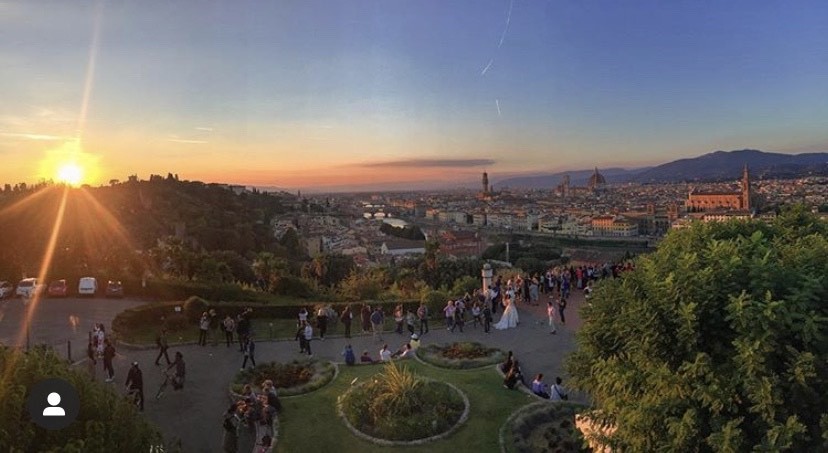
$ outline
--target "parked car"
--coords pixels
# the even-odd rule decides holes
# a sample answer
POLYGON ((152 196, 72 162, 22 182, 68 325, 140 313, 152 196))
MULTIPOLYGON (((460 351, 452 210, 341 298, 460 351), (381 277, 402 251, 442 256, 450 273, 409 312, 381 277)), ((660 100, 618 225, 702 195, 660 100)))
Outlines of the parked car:
POLYGON ((97 292, 98 288, 97 282, 96 278, 92 277, 82 277, 79 281, 78 290, 78 294, 82 296, 89 296, 94 297, 97 292))
POLYGON ((5 281, 0 281, 0 299, 7 298, 5 297, 10 297, 14 292, 14 288, 9 282, 5 281))
POLYGON ((110 280, 107 284, 105 291, 106 297, 113 297, 122 298, 124 295, 123 284, 119 281, 114 281, 110 280))
POLYGON ((20 281, 17 286, 16 291, 16 295, 20 297, 30 298, 43 290, 45 285, 39 284, 36 278, 25 278, 20 281))
POLYGON ((68 287, 67 283, 65 279, 61 279, 53 281, 49 284, 47 292, 50 297, 68 297, 68 287))

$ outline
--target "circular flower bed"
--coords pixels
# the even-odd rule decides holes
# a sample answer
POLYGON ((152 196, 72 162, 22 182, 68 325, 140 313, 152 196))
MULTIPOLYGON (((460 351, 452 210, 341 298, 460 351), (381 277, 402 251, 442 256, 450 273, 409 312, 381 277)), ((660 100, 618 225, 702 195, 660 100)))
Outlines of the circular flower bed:
POLYGON ((506 355, 502 350, 495 348, 490 348, 480 343, 472 342, 456 342, 454 343, 435 345, 427 345, 418 349, 417 356, 422 360, 428 363, 442 368, 459 369, 468 369, 477 368, 494 364, 505 360, 506 355))
POLYGON ((341 415, 351 429, 376 443, 401 444, 434 439, 447 435, 464 420, 468 413, 468 405, 467 400, 458 389, 446 383, 423 379, 410 372, 406 367, 399 367, 393 362, 385 366, 383 372, 360 384, 353 387, 339 399, 338 407, 341 415))
POLYGON ((575 425, 575 418, 576 414, 585 410, 586 406, 570 403, 560 403, 540 402, 525 407, 515 413, 506 423, 501 431, 501 440, 505 443, 506 451, 524 453, 546 452, 548 453, 590 451, 585 445, 583 437, 575 425))
POLYGON ((268 379, 272 380, 280 396, 293 396, 311 392, 322 387, 331 381, 336 373, 336 368, 332 363, 312 360, 295 360, 288 363, 271 362, 260 364, 254 368, 242 371, 237 374, 231 386, 231 392, 235 394, 242 394, 244 385, 249 384, 253 387, 254 391, 259 391, 262 383, 268 379))

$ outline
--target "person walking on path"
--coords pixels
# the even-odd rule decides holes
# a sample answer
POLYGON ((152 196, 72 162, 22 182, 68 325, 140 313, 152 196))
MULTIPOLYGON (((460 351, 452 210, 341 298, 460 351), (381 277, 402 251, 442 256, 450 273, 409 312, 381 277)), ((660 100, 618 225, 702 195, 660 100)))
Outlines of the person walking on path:
POLYGON ((158 366, 162 357, 164 357, 168 366, 171 362, 168 353, 168 345, 167 334, 166 330, 162 329, 156 339, 156 343, 159 349, 158 357, 155 360, 155 365, 158 366))
POLYGON ((236 326, 235 322, 232 317, 228 314, 223 321, 223 326, 225 334, 226 345, 229 349, 233 343, 233 336, 235 329, 236 331, 236 326))
POLYGON ((406 314, 405 316, 405 320, 407 328, 409 332, 409 334, 414 334, 415 332, 415 326, 416 318, 413 312, 409 309, 406 314))
POLYGON ((242 372, 246 367, 248 359, 249 359, 251 363, 254 368, 256 367, 255 356, 254 358, 255 350, 255 343, 251 335, 247 340, 244 351, 244 358, 243 363, 241 368, 242 372))
POLYGON ((115 375, 113 366, 112 361, 114 359, 116 351, 114 347, 111 343, 109 339, 106 339, 104 348, 103 353, 103 365, 104 369, 108 376, 106 380, 108 383, 113 381, 115 375))
POLYGON ((488 304, 483 307, 483 324, 485 333, 490 333, 491 324, 493 320, 492 311, 488 304))
POLYGON ((558 309, 562 324, 565 325, 565 309, 567 305, 567 301, 565 297, 562 296, 559 300, 558 303, 558 309))
POLYGON ((327 315, 325 307, 320 307, 317 313, 317 326, 319 330, 320 340, 324 341, 324 339, 327 329, 327 315))
POLYGON ((143 381, 142 372, 139 367, 138 362, 132 362, 132 366, 129 371, 125 385, 128 392, 136 392, 139 399, 139 403, 140 411, 144 412, 144 402, 143 381))
POLYGON ((204 312, 201 317, 199 323, 199 334, 198 345, 202 346, 206 346, 207 337, 210 325, 209 317, 207 312, 204 312))
POLYGON ((384 317, 381 307, 377 306, 372 314, 370 318, 372 329, 373 334, 373 338, 378 339, 378 341, 383 341, 382 336, 384 317))
POLYGON ((463 333, 463 328, 465 321, 463 315, 463 310, 457 308, 454 313, 454 322, 451 327, 451 332, 454 332, 455 327, 459 327, 461 333, 463 333))
POLYGON ((302 321, 299 325, 296 332, 295 336, 295 340, 298 340, 300 349, 299 353, 302 354, 306 353, 307 348, 305 342, 304 334, 305 326, 307 323, 306 321, 302 321))
POLYGON ((555 307, 552 299, 549 299, 547 305, 547 311, 548 323, 550 334, 556 334, 556 328, 554 319, 555 311, 555 307))
POLYGON ((313 329, 309 322, 305 322, 305 326, 303 332, 303 337, 305 341, 305 347, 309 358, 313 356, 311 349, 311 343, 313 335, 313 329))
POLYGON ((346 338, 351 338, 351 326, 353 318, 353 314, 351 310, 351 305, 347 305, 340 317, 340 319, 344 325, 345 333, 344 333, 346 338))
POLYGON ((428 323, 428 319, 429 313, 428 308, 424 302, 417 308, 417 314, 420 324, 420 336, 429 331, 428 323))

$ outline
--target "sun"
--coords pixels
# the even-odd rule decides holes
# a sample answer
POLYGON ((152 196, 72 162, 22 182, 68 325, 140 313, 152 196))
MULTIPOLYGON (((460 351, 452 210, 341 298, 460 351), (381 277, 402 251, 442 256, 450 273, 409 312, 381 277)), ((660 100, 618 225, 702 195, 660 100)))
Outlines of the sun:
POLYGON ((62 183, 73 186, 79 186, 83 179, 83 169, 75 163, 69 162, 71 163, 65 163, 58 167, 57 174, 57 180, 62 183))

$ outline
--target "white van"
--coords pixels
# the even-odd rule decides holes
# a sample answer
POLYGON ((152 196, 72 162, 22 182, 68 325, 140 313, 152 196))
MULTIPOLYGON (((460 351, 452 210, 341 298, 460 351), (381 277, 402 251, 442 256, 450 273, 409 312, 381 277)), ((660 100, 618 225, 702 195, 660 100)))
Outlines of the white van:
POLYGON ((29 298, 33 297, 37 293, 42 291, 44 285, 40 284, 40 286, 36 278, 25 278, 20 281, 17 286, 16 291, 16 295, 20 297, 29 298))
POLYGON ((97 292, 98 286, 96 278, 92 277, 82 277, 79 281, 78 291, 79 295, 84 296, 92 296, 94 297, 97 292))

